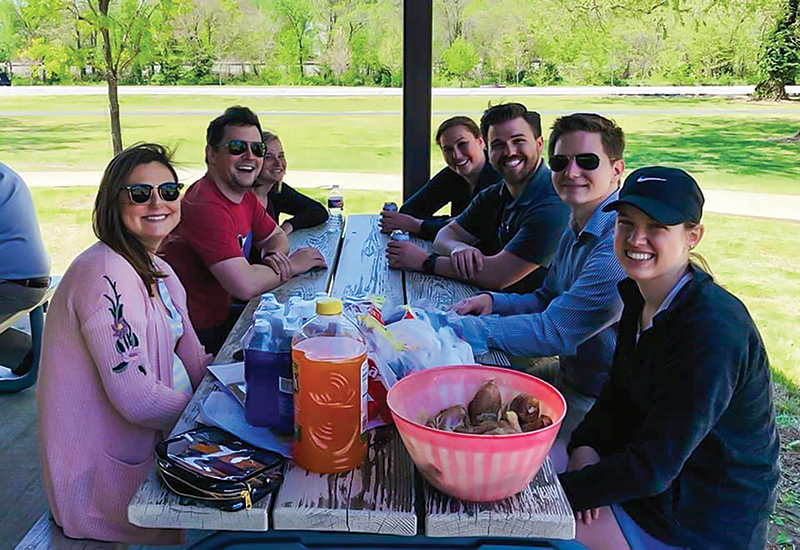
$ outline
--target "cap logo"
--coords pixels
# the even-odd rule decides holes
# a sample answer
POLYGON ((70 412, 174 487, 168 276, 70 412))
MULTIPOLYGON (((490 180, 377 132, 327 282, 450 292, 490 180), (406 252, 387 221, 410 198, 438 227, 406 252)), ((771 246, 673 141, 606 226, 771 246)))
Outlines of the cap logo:
POLYGON ((655 177, 640 176, 636 181, 638 182, 655 181, 659 181, 666 182, 667 180, 663 178, 655 177))

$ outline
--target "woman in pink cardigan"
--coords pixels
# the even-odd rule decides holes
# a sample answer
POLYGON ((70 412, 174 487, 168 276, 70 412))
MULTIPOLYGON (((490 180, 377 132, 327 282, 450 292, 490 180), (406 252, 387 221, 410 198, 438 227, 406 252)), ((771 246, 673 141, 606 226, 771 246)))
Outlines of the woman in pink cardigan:
POLYGON ((37 396, 37 416, 43 483, 53 517, 68 537, 141 544, 178 544, 182 539, 182 531, 145 529, 134 526, 127 521, 127 505, 153 466, 155 445, 172 429, 202 378, 211 357, 205 354, 187 315, 185 290, 170 266, 154 254, 161 242, 180 221, 179 181, 165 148, 154 144, 138 144, 123 151, 107 166, 98 190, 93 215, 94 232, 100 240, 75 259, 60 282, 47 314, 37 396))

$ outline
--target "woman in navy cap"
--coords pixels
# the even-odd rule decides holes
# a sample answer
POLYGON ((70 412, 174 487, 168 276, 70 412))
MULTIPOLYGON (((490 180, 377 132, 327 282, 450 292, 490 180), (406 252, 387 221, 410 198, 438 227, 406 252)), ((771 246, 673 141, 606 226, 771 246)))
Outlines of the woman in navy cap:
POLYGON ((764 344, 744 304, 713 281, 710 275, 694 261, 692 251, 705 233, 701 221, 704 198, 695 180, 687 173, 676 168, 648 167, 632 172, 627 179, 618 199, 604 208, 618 211, 614 250, 628 277, 618 285, 624 304, 612 374, 597 401, 571 438, 569 469, 560 479, 577 517, 577 539, 593 548, 764 548, 769 515, 774 504, 778 473, 779 442, 775 421, 770 369, 764 344))

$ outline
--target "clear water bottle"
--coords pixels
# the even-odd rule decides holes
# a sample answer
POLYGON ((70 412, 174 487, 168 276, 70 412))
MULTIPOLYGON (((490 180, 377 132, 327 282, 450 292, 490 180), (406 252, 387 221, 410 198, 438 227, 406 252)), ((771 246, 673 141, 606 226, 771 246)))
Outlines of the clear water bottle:
POLYGON ((340 190, 338 184, 333 184, 328 196, 328 207, 330 219, 336 223, 336 225, 341 226, 343 220, 344 200, 340 190))

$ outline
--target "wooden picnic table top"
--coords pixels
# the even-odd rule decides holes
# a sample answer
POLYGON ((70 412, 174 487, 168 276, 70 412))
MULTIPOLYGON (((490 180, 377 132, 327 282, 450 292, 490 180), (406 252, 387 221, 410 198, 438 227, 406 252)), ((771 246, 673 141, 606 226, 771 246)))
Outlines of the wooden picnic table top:
MULTIPOLYGON (((344 474, 321 475, 308 472, 289 461, 281 489, 253 505, 251 510, 229 513, 193 503, 169 492, 159 482, 154 468, 129 505, 129 518, 132 523, 146 527, 247 531, 280 530, 346 531, 358 533, 416 535, 424 523, 424 535, 435 537, 464 536, 494 536, 569 539, 574 538, 575 524, 571 509, 548 458, 528 488, 514 497, 492 503, 472 503, 455 500, 437 491, 420 478, 395 429, 386 427, 370 431, 369 451, 361 466, 344 474), (416 512, 417 487, 423 488, 424 510, 416 512)), ((381 295, 397 303, 409 303, 420 297, 428 297, 435 305, 446 306, 477 291, 474 287, 428 275, 389 270, 384 249, 389 237, 379 232, 378 215, 349 215, 337 264, 334 259, 340 242, 337 229, 330 224, 290 235, 291 248, 312 243, 323 251, 330 269, 292 279, 274 291, 280 302, 299 292, 307 299, 330 287, 330 294, 335 297, 381 295)), ((229 363, 250 323, 259 298, 254 298, 248 304, 216 358, 214 363, 229 363)), ((196 426, 200 405, 211 391, 218 391, 211 375, 207 375, 172 433, 176 434, 196 426)), ((491 364, 507 364, 505 357, 501 354, 486 358, 491 364)))

